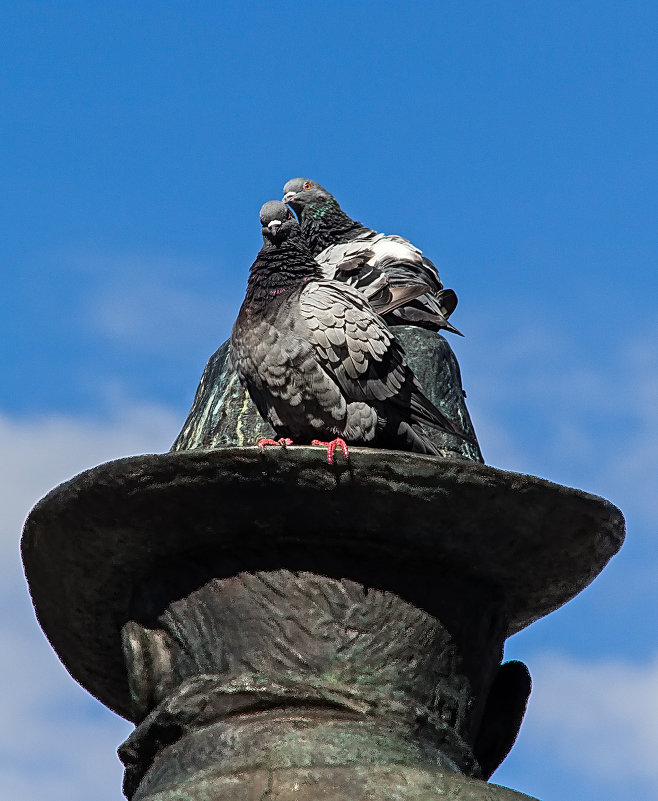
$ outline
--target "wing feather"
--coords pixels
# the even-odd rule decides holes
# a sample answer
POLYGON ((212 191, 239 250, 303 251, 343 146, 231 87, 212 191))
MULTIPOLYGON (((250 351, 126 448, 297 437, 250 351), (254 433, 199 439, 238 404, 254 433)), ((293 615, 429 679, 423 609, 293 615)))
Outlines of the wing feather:
POLYGON ((349 242, 330 245, 315 257, 325 278, 337 280, 355 288, 363 294, 377 313, 385 316, 389 322, 413 324, 437 330, 443 329, 462 334, 447 321, 458 303, 454 291, 444 289, 435 266, 423 253, 408 240, 396 235, 379 234, 366 228, 359 236, 349 242))
POLYGON ((382 319, 374 312, 361 294, 347 285, 331 281, 318 281, 309 286, 300 294, 300 312, 307 325, 310 340, 316 349, 325 369, 334 375, 343 393, 351 400, 369 400, 384 401, 394 399, 408 369, 405 363, 402 350, 382 319), (332 315, 327 315, 324 310, 329 303, 330 298, 332 315), (323 333, 333 347, 327 350, 323 333), (321 329, 315 326, 314 321, 320 319, 321 329))

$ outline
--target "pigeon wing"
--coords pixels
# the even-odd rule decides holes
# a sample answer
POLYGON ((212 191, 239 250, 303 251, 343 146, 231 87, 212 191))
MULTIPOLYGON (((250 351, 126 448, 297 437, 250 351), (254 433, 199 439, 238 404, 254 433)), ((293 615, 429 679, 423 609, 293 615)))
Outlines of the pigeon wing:
POLYGON ((361 294, 350 287, 334 281, 315 281, 308 284, 300 296, 300 314, 308 328, 309 339, 316 351, 318 360, 324 369, 334 377, 343 395, 349 401, 362 401, 372 404, 385 414, 387 406, 398 417, 413 423, 426 423, 462 436, 463 432, 425 397, 415 377, 405 361, 402 348, 382 319, 375 313, 361 294))
POLYGON ((392 286, 387 273, 376 265, 376 253, 370 246, 371 242, 377 243, 385 236, 368 231, 369 235, 350 242, 329 246, 315 258, 321 267, 323 277, 343 282, 353 287, 363 294, 375 312, 381 316, 407 304, 427 291, 427 286, 415 278, 411 283, 401 280, 392 286))
POLYGON ((320 264, 323 277, 343 281, 363 293, 377 314, 386 315, 390 323, 418 325, 436 330, 444 329, 462 335, 448 320, 457 305, 457 298, 453 290, 444 288, 434 264, 416 247, 405 238, 395 235, 379 234, 367 228, 358 237, 346 243, 337 243, 326 248, 316 256, 316 261, 320 264))
POLYGON ((309 330, 309 337, 325 370, 333 376, 343 392, 350 400, 369 401, 384 401, 395 397, 405 380, 405 366, 401 349, 384 323, 372 309, 362 294, 347 285, 332 281, 310 282, 300 296, 300 313, 309 330))
POLYGON ((270 422, 280 435, 303 439, 308 431, 338 425, 345 415, 346 405, 335 380, 328 376, 319 363, 313 343, 309 341, 307 328, 293 311, 294 306, 282 305, 274 318, 249 321, 246 325, 238 318, 233 332, 231 353, 234 366, 262 416, 270 422))

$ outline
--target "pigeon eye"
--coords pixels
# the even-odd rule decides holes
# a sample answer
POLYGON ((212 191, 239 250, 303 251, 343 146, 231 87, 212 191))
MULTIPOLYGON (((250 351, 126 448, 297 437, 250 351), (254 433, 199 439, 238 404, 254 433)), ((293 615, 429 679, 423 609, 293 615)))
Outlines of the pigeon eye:
POLYGON ((287 214, 287 218, 288 220, 292 219, 292 215, 289 210, 287 214))
POLYGON ((306 181, 303 186, 304 190, 310 190, 312 185, 310 181, 306 181))

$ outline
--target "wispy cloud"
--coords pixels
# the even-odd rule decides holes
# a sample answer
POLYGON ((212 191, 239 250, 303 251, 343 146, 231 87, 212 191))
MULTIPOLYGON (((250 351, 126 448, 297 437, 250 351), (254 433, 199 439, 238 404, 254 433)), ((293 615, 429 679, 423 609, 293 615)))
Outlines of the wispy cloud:
MULTIPOLYGON (((229 275, 226 266, 211 264, 209 260, 186 256, 179 258, 163 255, 128 253, 60 254, 56 260, 66 265, 63 270, 79 277, 82 309, 79 325, 118 346, 145 353, 159 353, 168 349, 177 353, 193 345, 204 345, 211 348, 228 334, 241 300, 242 282, 236 282, 233 269, 229 275)), ((244 270, 246 282, 247 264, 244 270)))
POLYGON ((35 801, 47 798, 53 801, 87 801, 90 797, 102 801, 120 801, 122 768, 114 751, 133 728, 88 697, 67 675, 34 623, 30 622, 22 603, 16 602, 6 609, 3 616, 11 610, 15 626, 0 626, 0 641, 4 656, 0 670, 0 704, 6 724, 0 731, 0 791, 3 797, 18 801, 35 801))
POLYGON ((180 349, 191 344, 206 342, 210 348, 218 339, 218 331, 228 332, 233 316, 230 309, 216 299, 181 288, 164 286, 160 281, 142 277, 123 287, 113 286, 104 288, 92 294, 89 312, 89 322, 100 334, 120 345, 145 352, 159 352, 170 347, 180 349))
POLYGON ((619 791, 630 781, 635 788, 643 787, 641 797, 646 801, 658 798, 658 653, 651 662, 632 664, 623 660, 587 661, 577 660, 553 654, 546 654, 532 660, 534 688, 524 727, 524 735, 543 758, 554 762, 557 770, 562 767, 606 785, 608 798, 618 798, 615 788, 619 791))
POLYGON ((103 420, 62 416, 44 416, 39 418, 18 419, 0 415, 0 447, 3 457, 0 461, 0 484, 5 488, 2 509, 0 544, 3 550, 17 544, 22 523, 31 506, 54 486, 83 470, 109 459, 147 452, 167 451, 181 426, 181 418, 166 408, 149 404, 135 404, 116 409, 116 417, 103 420))
POLYGON ((538 318, 524 330, 501 333, 493 346, 481 330, 474 335, 492 349, 479 348, 464 371, 472 410, 487 461, 511 469, 538 473, 565 484, 575 480, 583 489, 604 494, 650 523, 658 520, 658 495, 655 490, 655 477, 658 473, 658 328, 650 326, 611 340, 599 352, 580 350, 576 331, 572 338, 538 318))
POLYGON ((31 506, 54 486, 85 469, 107 460, 132 454, 167 451, 180 426, 179 417, 165 408, 148 405, 125 406, 117 417, 107 420, 82 420, 63 416, 19 420, 0 415, 0 483, 4 490, 0 516, 0 579, 2 611, 0 624, 0 707, 8 724, 0 728, 0 794, 15 801, 88 801, 120 801, 122 770, 114 751, 132 728, 81 690, 62 667, 36 624, 19 559, 19 539, 23 521, 31 506))

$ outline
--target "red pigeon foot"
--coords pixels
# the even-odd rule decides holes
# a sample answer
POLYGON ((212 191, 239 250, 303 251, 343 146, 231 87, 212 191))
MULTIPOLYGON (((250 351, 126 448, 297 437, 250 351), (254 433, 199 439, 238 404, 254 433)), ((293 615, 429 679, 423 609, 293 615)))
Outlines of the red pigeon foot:
POLYGON ((274 440, 269 438, 263 438, 258 441, 257 446, 261 451, 264 451, 265 446, 269 446, 269 445, 285 447, 293 444, 293 440, 289 438, 279 438, 278 440, 274 440))
POLYGON ((346 442, 341 438, 337 438, 329 442, 325 442, 318 440, 313 440, 311 444, 315 446, 320 446, 327 447, 327 458, 328 464, 333 465, 334 463, 334 454, 337 447, 340 447, 344 457, 347 461, 350 458, 348 448, 346 442))

